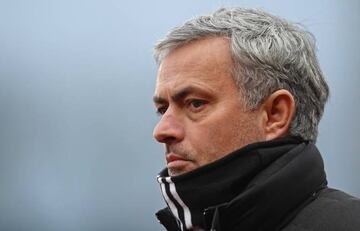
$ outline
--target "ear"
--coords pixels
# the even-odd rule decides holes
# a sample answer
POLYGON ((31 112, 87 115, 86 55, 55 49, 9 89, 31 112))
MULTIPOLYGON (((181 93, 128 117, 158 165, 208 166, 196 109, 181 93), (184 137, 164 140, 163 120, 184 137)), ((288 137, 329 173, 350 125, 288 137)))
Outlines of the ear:
POLYGON ((281 137, 286 136, 288 133, 290 124, 292 120, 293 116, 295 112, 295 102, 293 97, 291 93, 286 90, 282 89, 276 91, 269 96, 264 102, 262 106, 263 120, 263 126, 265 133, 265 139, 270 140, 281 137))

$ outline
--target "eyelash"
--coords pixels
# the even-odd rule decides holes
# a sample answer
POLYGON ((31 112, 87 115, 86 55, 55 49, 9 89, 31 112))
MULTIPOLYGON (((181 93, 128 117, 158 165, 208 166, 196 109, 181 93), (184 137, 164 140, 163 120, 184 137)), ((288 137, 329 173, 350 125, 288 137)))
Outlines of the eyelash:
POLYGON ((206 101, 205 100, 197 99, 192 99, 188 101, 187 105, 188 105, 194 108, 195 109, 197 109, 201 107, 206 104, 206 101), (194 106, 194 102, 196 105, 196 103, 200 103, 202 105, 198 106, 194 106))
POLYGON ((168 108, 164 106, 162 107, 157 108, 156 113, 157 115, 162 116, 166 111, 167 109, 168 108))
MULTIPOLYGON (((198 109, 203 106, 207 103, 207 101, 199 99, 190 99, 185 102, 186 107, 192 107, 192 111, 200 110, 198 109), (199 103, 202 104, 198 106, 194 106, 194 103, 199 103)), ((168 107, 169 106, 162 106, 156 109, 156 114, 158 114, 160 116, 164 115, 168 107)))

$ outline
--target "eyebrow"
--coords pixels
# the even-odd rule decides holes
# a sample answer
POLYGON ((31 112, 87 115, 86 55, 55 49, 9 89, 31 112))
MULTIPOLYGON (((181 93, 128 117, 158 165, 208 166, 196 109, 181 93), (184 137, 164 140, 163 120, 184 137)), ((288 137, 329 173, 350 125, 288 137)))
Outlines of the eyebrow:
MULTIPOLYGON (((176 102, 182 99, 196 91, 203 92, 205 91, 196 87, 190 86, 182 89, 178 92, 171 96, 171 99, 176 102)), ((154 96, 153 99, 154 103, 157 104, 166 104, 169 102, 166 99, 159 96, 154 96)))

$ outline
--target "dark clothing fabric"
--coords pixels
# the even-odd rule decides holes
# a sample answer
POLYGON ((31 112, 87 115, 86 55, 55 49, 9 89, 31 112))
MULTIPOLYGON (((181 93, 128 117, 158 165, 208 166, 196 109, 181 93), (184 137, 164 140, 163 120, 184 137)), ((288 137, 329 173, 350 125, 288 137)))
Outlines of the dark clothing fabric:
POLYGON ((360 200, 341 191, 329 188, 325 188, 319 192, 318 197, 308 205, 302 209, 288 225, 281 230, 285 231, 356 231, 360 230, 360 200))
POLYGON ((314 145, 295 138, 286 138, 266 142, 262 142, 249 145, 230 154, 221 159, 183 175, 172 177, 168 176, 166 169, 161 172, 158 178, 164 198, 168 206, 156 214, 160 222, 169 230, 206 230, 227 231, 240 230, 244 231, 269 230, 299 231, 322 230, 360 230, 360 201, 342 192, 327 188, 327 184, 322 159, 317 149, 314 145))

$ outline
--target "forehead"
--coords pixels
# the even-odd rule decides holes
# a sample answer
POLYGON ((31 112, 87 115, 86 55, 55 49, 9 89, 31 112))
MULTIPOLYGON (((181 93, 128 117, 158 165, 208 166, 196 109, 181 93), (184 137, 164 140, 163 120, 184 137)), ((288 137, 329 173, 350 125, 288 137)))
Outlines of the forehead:
POLYGON ((232 77, 232 69, 233 65, 230 51, 228 39, 221 37, 213 37, 195 41, 175 49, 168 54, 162 62, 158 71, 156 90, 155 94, 161 94, 164 89, 171 89, 180 88, 185 85, 197 85, 205 87, 209 87, 220 88, 229 83, 234 84, 232 77))

